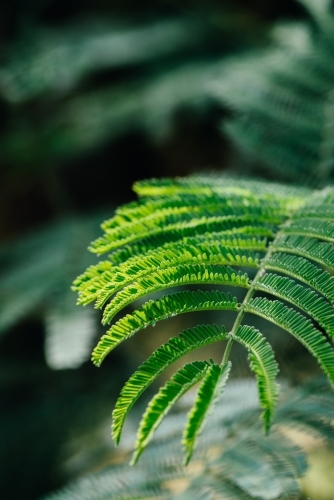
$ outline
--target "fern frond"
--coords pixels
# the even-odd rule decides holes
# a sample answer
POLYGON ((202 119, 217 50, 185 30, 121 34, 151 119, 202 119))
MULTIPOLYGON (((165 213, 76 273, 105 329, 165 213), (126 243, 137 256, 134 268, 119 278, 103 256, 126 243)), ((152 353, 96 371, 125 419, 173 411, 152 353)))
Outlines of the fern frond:
MULTIPOLYGON (((101 339, 92 354, 92 361, 99 366, 110 351, 141 329, 178 314, 199 311, 231 311, 236 313, 230 333, 207 326, 193 337, 174 337, 155 352, 126 383, 116 404, 113 421, 113 436, 118 444, 126 416, 141 394, 163 370, 192 350, 224 339, 228 340, 222 362, 225 368, 233 342, 238 342, 248 350, 250 365, 257 379, 264 429, 268 431, 272 422, 278 398, 276 379, 278 368, 272 349, 259 331, 243 324, 245 313, 251 313, 273 323, 294 336, 316 359, 334 386, 334 350, 327 337, 334 338, 334 277, 322 267, 334 270, 333 223, 334 190, 331 186, 319 192, 264 182, 213 176, 194 176, 186 179, 141 181, 134 187, 142 198, 116 211, 116 215, 103 224, 104 236, 93 243, 91 250, 96 253, 111 251, 106 261, 90 268, 74 282, 74 288, 79 294, 79 303, 86 304, 95 300, 95 307, 104 307, 102 322, 105 326, 128 305, 153 293, 165 294, 170 288, 187 285, 240 287, 247 290, 239 305, 233 295, 217 291, 182 291, 151 300, 115 322, 101 339), (253 296, 262 293, 273 295, 275 300, 253 296), (315 327, 311 321, 317 322, 324 332, 315 327)), ((198 406, 193 409, 185 436, 186 461, 190 458, 211 400, 215 400, 216 368, 210 368, 199 393, 198 406)), ((151 418, 152 408, 142 424, 135 461, 138 458, 163 416, 163 411, 151 418)), ((153 405, 154 411, 159 412, 159 405, 153 405)))
POLYGON ((250 499, 265 498, 277 499, 284 496, 288 490, 292 498, 297 497, 300 489, 296 478, 304 473, 306 468, 305 457, 299 448, 290 442, 281 434, 276 433, 270 437, 270 443, 265 439, 257 440, 250 435, 234 442, 226 451, 218 462, 218 459, 211 469, 214 477, 218 483, 222 482, 220 490, 224 492, 225 481, 219 481, 220 477, 229 479, 229 483, 239 487, 244 494, 248 494, 250 499))
POLYGON ((261 238, 272 238, 276 230, 276 226, 269 223, 261 223, 263 224, 243 225, 226 229, 222 229, 202 232, 202 228, 196 228, 196 237, 189 230, 187 236, 179 232, 166 234, 162 233, 153 237, 145 237, 140 241, 135 243, 113 251, 108 257, 112 264, 116 266, 123 264, 129 259, 139 254, 145 254, 152 250, 155 250, 161 247, 168 246, 171 242, 186 243, 195 238, 204 242, 208 236, 218 240, 222 239, 254 237, 261 238))
POLYGON ((334 241, 334 224, 328 220, 324 220, 318 216, 319 217, 314 216, 313 218, 301 218, 294 220, 283 226, 282 230, 286 233, 291 233, 295 235, 304 235, 312 238, 313 237, 333 243, 334 241))
POLYGON ((281 236, 277 237, 273 247, 275 251, 291 253, 295 255, 298 255, 314 261, 322 265, 334 270, 334 246, 330 243, 319 243, 317 239, 300 236, 292 236, 281 236))
POLYGON ((278 425, 287 426, 294 428, 297 426, 308 433, 327 442, 334 439, 334 430, 332 418, 333 416, 333 409, 331 403, 328 399, 328 393, 324 390, 324 386, 321 380, 315 378, 307 385, 302 387, 300 391, 289 394, 289 401, 285 401, 279 407, 276 417, 276 421, 278 425))
MULTIPOLYGON (((159 215, 171 210, 171 212, 177 208, 184 212, 199 211, 206 207, 215 207, 221 211, 223 209, 225 215, 245 214, 246 206, 243 199, 250 199, 252 206, 258 209, 263 203, 263 198, 260 193, 258 197, 251 193, 241 199, 239 194, 230 194, 226 195, 212 192, 206 195, 200 193, 194 194, 187 192, 184 192, 166 197, 161 195, 144 201, 136 202, 132 202, 116 209, 115 216, 105 221, 101 224, 101 228, 105 231, 109 229, 132 223, 138 220, 143 221, 145 217, 155 218, 159 215)), ((283 215, 288 215, 288 210, 284 201, 275 198, 271 199, 265 196, 266 206, 272 211, 274 210, 283 215)))
POLYGON ((111 302, 105 307, 103 318, 103 324, 109 324, 114 316, 126 306, 138 299, 151 293, 177 286, 193 284, 207 284, 237 286, 246 288, 250 288, 248 284, 249 279, 246 273, 238 272, 229 267, 219 266, 182 265, 177 267, 173 267, 153 273, 146 277, 132 283, 119 292, 111 302))
POLYGON ((258 268, 259 255, 252 250, 248 250, 247 245, 252 248, 257 247, 259 251, 264 251, 265 247, 263 240, 222 240, 222 242, 209 239, 207 243, 201 241, 194 238, 187 242, 170 244, 156 250, 151 250, 138 261, 138 257, 132 257, 118 267, 106 271, 100 275, 88 286, 84 285, 83 289, 79 291, 79 303, 86 304, 96 299, 96 308, 102 307, 110 297, 124 287, 145 276, 149 276, 158 269, 166 269, 185 264, 201 264, 234 265, 258 268))
POLYGON ((274 323, 290 333, 300 341, 317 360, 324 371, 328 376, 333 386, 334 384, 334 351, 332 347, 327 341, 320 331, 313 327, 312 323, 302 315, 294 310, 284 305, 279 301, 271 301, 265 298, 256 298, 250 300, 247 304, 243 306, 246 312, 250 312, 258 315, 274 323))
POLYGON ((223 498, 239 500, 254 500, 254 496, 250 494, 228 477, 228 474, 225 475, 221 472, 220 477, 214 476, 209 478, 205 485, 199 484, 195 481, 189 492, 191 496, 197 500, 215 500, 218 498, 223 498))
POLYGON ((267 239, 259 237, 250 237, 246 234, 235 234, 227 238, 226 232, 220 233, 211 233, 194 237, 187 237, 172 243, 162 242, 162 248, 156 249, 134 246, 133 248, 127 247, 121 260, 114 263, 115 268, 110 260, 101 262, 95 266, 91 266, 73 282, 72 290, 79 293, 78 304, 85 305, 98 298, 96 306, 100 307, 107 301, 110 296, 121 288, 141 277, 146 273, 152 276, 149 270, 154 271, 158 268, 173 267, 173 263, 202 263, 208 253, 221 255, 220 260, 211 256, 212 262, 217 264, 234 263, 237 257, 235 253, 236 249, 245 249, 246 253, 242 252, 240 257, 245 256, 249 259, 257 260, 258 256, 247 251, 260 252, 265 251, 267 244, 267 239), (234 259, 228 255, 227 249, 231 249, 234 255, 234 259), (139 264, 138 260, 138 254, 143 254, 139 264), (189 258, 187 260, 185 249, 189 258), (101 288, 106 287, 102 292, 101 288))
POLYGON ((183 178, 179 177, 175 179, 164 178, 139 181, 134 184, 133 189, 140 197, 151 197, 164 196, 169 198, 177 193, 200 194, 210 196, 214 194, 233 196, 238 196, 242 199, 250 200, 255 199, 264 199, 274 197, 285 202, 289 207, 290 203, 297 209, 299 206, 304 204, 304 198, 313 191, 305 187, 299 188, 292 186, 286 186, 279 183, 269 183, 252 179, 243 179, 239 177, 203 174, 199 174, 183 178))
POLYGON ((278 366, 276 362, 272 348, 265 340, 261 333, 253 327, 245 325, 239 327, 235 334, 231 332, 229 336, 246 347, 249 352, 250 365, 256 376, 258 381, 258 390, 260 403, 264 411, 262 415, 265 429, 267 433, 273 420, 274 414, 278 399, 279 387, 276 383, 276 379, 278 372, 278 366))
POLYGON ((173 197, 167 205, 165 198, 160 199, 145 205, 141 204, 136 207, 131 206, 130 210, 124 207, 120 214, 118 211, 113 218, 102 223, 101 227, 106 234, 115 239, 120 239, 125 238, 132 232, 140 232, 141 228, 145 234, 151 229, 160 227, 163 225, 175 224, 180 221, 189 221, 198 215, 208 217, 223 215, 227 216, 240 217, 252 215, 254 219, 258 216, 266 216, 267 220, 273 219, 277 220, 279 216, 285 217, 289 214, 286 205, 275 200, 268 201, 264 206, 259 199, 253 199, 252 204, 248 207, 237 198, 230 197, 208 196, 184 196, 173 197))
POLYGON ((281 253, 273 253, 266 261, 266 269, 281 272, 299 280, 323 295, 333 304, 334 302, 334 277, 327 272, 317 267, 304 258, 294 256, 281 253))
POLYGON ((0 336, 20 321, 24 321, 31 315, 36 316, 45 329, 44 354, 49 367, 53 369, 76 368, 89 359, 97 328, 97 315, 92 311, 87 311, 82 314, 76 308, 74 295, 69 291, 74 274, 93 262, 86 249, 89 240, 97 236, 98 221, 105 215, 100 213, 84 218, 65 218, 46 228, 42 228, 1 247, 0 256, 1 263, 0 276, 0 336))
POLYGON ((154 432, 161 422, 164 417, 171 408, 185 393, 205 376, 211 366, 208 362, 195 361, 186 365, 177 372, 165 386, 161 388, 156 396, 150 402, 143 416, 138 429, 135 451, 132 460, 132 464, 136 463, 140 455, 146 447, 154 432))
POLYGON ((224 230, 229 230, 249 225, 253 222, 255 223, 278 224, 282 222, 283 217, 273 213, 271 217, 267 217, 263 212, 259 211, 257 216, 248 215, 236 216, 227 215, 192 218, 188 221, 187 217, 179 222, 170 223, 164 226, 155 226, 147 228, 143 225, 138 224, 137 226, 125 231, 125 233, 120 239, 117 233, 113 234, 106 234, 93 242, 89 248, 94 253, 100 255, 117 249, 125 245, 134 243, 145 237, 154 237, 171 233, 179 239, 184 236, 192 236, 195 234, 202 234, 208 232, 216 232, 224 230))
POLYGON ((233 113, 233 118, 227 122, 224 129, 244 153, 264 163, 267 169, 273 170, 282 178, 321 186, 333 177, 333 111, 334 107, 333 92, 334 73, 333 69, 334 43, 332 35, 334 23, 334 17, 330 2, 302 0, 314 19, 301 25, 292 24, 275 28, 274 33, 276 41, 269 49, 234 59, 226 64, 219 79, 212 86, 212 91, 233 113))
POLYGON ((223 292, 218 291, 206 292, 200 290, 197 292, 183 291, 169 295, 157 300, 153 300, 149 301, 133 313, 127 315, 112 326, 105 336, 104 335, 92 353, 92 361, 98 366, 100 365, 107 354, 123 341, 130 337, 138 331, 150 325, 155 326, 156 322, 160 321, 179 314, 196 311, 215 310, 225 310, 238 311, 238 305, 237 301, 229 292, 226 296, 223 292))
POLYGON ((112 436, 117 445, 119 442, 124 422, 131 408, 140 396, 165 369, 177 360, 196 349, 226 339, 226 331, 224 327, 219 328, 217 325, 202 325, 184 331, 180 333, 179 337, 174 337, 155 351, 138 369, 125 384, 117 401, 113 413, 112 436))
POLYGON ((296 282, 287 278, 275 275, 275 274, 268 273, 257 281, 255 286, 257 290, 261 290, 274 295, 293 304, 294 306, 298 307, 308 314, 322 326, 331 337, 334 337, 334 318, 332 306, 325 300, 313 291, 300 285, 296 284, 296 282))
MULTIPOLYGON (((194 235, 184 235, 177 232, 173 233, 167 234, 162 233, 157 236, 144 238, 139 242, 124 247, 114 251, 108 256, 113 265, 118 265, 123 264, 126 260, 139 254, 144 254, 150 251, 169 244, 171 242, 185 243, 194 238, 194 235)), ((261 223, 263 224, 243 225, 226 229, 200 232, 202 228, 196 228, 196 239, 201 238, 203 242, 208 235, 214 239, 239 238, 254 236, 260 238, 272 238, 276 230, 276 226, 269 223, 261 223)))
POLYGON ((301 209, 296 211, 293 218, 299 218, 303 219, 306 218, 310 219, 311 218, 315 218, 325 220, 333 220, 334 205, 332 202, 326 203, 321 199, 320 201, 316 200, 312 200, 312 203, 304 205, 301 209))
POLYGON ((194 405, 189 414, 184 431, 182 444, 185 452, 184 464, 188 463, 193 453, 199 435, 202 431, 209 414, 212 413, 214 407, 219 397, 223 391, 227 382, 231 366, 231 362, 227 362, 221 367, 215 364, 210 365, 205 374, 197 395, 194 405))

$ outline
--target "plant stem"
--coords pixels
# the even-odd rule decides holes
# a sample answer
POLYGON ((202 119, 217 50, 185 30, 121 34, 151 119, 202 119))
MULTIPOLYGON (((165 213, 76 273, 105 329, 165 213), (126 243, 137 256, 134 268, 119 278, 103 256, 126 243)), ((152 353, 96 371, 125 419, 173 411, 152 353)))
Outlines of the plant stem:
MULTIPOLYGON (((266 271, 264 265, 265 267, 265 262, 271 255, 274 250, 273 246, 272 246, 275 240, 279 235, 278 232, 273 242, 269 248, 267 253, 262 261, 261 265, 243 301, 239 312, 234 323, 231 333, 235 335, 237 330, 241 323, 245 314, 244 307, 250 300, 253 296, 256 291, 256 284, 261 277, 263 277, 266 271)), ((229 338, 228 342, 225 349, 221 364, 221 368, 227 362, 234 342, 233 338, 229 338)))

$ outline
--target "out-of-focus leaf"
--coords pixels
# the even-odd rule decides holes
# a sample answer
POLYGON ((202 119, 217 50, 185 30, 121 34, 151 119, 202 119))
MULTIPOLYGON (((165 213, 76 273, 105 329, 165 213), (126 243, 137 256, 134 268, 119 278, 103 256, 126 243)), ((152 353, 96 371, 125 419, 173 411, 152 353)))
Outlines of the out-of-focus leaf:
POLYGON ((42 230, 3 247, 0 252, 0 263, 2 270, 0 274, 0 333, 4 335, 7 329, 27 316, 32 314, 41 316, 46 325, 45 355, 49 366, 55 369, 76 368, 90 357, 90 352, 97 326, 95 311, 79 311, 75 305, 75 299, 70 290, 73 276, 85 266, 94 262, 94 258, 88 257, 86 249, 89 243, 98 233, 101 214, 92 217, 66 219, 48 229, 42 230))
POLYGON ((205 428, 199 440, 199 445, 194 455, 194 466, 183 467, 181 451, 178 445, 179 436, 183 427, 187 409, 193 404, 194 394, 189 394, 180 402, 178 411, 165 419, 139 464, 132 468, 126 465, 120 465, 109 467, 97 473, 88 475, 46 498, 50 500, 101 500, 106 498, 123 499, 165 498, 169 500, 176 500, 227 498, 231 500, 280 500, 284 498, 300 498, 300 485, 298 480, 307 470, 307 453, 297 446, 291 438, 291 433, 286 437, 287 428, 317 433, 317 426, 323 427, 326 422, 328 426, 327 432, 323 431, 321 438, 333 440, 333 425, 329 413, 334 411, 332 394, 328 392, 329 387, 321 383, 318 387, 318 393, 314 394, 312 387, 290 389, 286 388, 282 409, 278 411, 279 424, 274 424, 270 436, 264 436, 257 419, 259 409, 256 403, 256 386, 254 382, 239 380, 228 385, 212 416, 211 424, 205 428), (296 406, 296 401, 305 402, 300 407, 296 406))
POLYGON ((222 65, 221 75, 212 86, 212 94, 227 106, 234 112, 233 117, 224 125, 224 129, 240 149, 246 153, 247 157, 261 162, 262 167, 277 177, 323 186, 334 173, 334 36, 334 14, 330 7, 330 2, 322 2, 315 0, 299 0, 309 9, 317 28, 312 29, 309 24, 294 24, 277 26, 273 32, 275 42, 271 48, 246 54, 241 58, 234 57, 222 65))
POLYGON ((0 70, 0 91, 5 98, 12 102, 21 102, 48 92, 61 95, 70 91, 87 75, 102 70, 141 64, 162 58, 197 47, 211 36, 207 24, 198 18, 173 18, 168 20, 160 20, 140 26, 123 22, 110 24, 100 21, 86 21, 60 29, 43 29, 20 42, 18 46, 13 48, 14 56, 8 56, 8 62, 0 70))

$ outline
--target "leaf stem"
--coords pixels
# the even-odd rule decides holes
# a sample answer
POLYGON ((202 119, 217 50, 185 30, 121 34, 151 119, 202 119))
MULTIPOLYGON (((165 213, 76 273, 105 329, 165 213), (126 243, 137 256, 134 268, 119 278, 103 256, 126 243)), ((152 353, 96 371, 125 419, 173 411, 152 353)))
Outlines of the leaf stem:
MULTIPOLYGON (((244 307, 251 299, 256 291, 256 284, 261 277, 263 277, 266 271, 264 266, 266 261, 271 255, 274 250, 273 245, 274 241, 278 237, 280 233, 278 232, 272 244, 270 245, 267 253, 263 260, 262 259, 261 265, 241 305, 240 310, 237 316, 232 329, 230 333, 235 335, 242 321, 245 314, 244 307)), ((230 337, 226 346, 222 360, 221 367, 227 362, 233 345, 234 341, 232 337, 230 337)))

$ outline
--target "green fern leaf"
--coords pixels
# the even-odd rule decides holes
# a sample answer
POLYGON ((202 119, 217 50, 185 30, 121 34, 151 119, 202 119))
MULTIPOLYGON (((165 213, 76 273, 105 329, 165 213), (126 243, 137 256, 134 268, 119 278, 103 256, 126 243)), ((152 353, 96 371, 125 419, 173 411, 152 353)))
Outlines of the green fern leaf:
MULTIPOLYGON (((145 265, 153 264, 153 261, 160 266, 167 260, 172 258, 172 255, 167 253, 157 253, 156 249, 143 246, 134 245, 133 247, 126 246, 124 250, 117 251, 113 253, 108 261, 103 261, 94 266, 90 266, 87 270, 74 281, 72 289, 80 294, 94 283, 95 288, 91 290, 92 296, 94 300, 103 286, 108 282, 104 278, 114 281, 112 273, 116 270, 112 267, 117 266, 117 271, 124 270, 128 270, 131 275, 132 266, 138 266, 138 254, 145 256, 145 265), (122 258, 114 260, 115 255, 118 255, 122 253, 122 258)), ((249 228, 247 226, 247 232, 229 234, 230 232, 213 233, 191 237, 186 237, 173 243, 162 241, 158 247, 163 245, 163 252, 177 251, 180 245, 185 245, 189 246, 189 250, 194 256, 199 255, 193 252, 194 248, 201 244, 204 252, 203 244, 209 241, 212 245, 214 250, 216 247, 219 254, 220 248, 244 249, 254 251, 266 251, 267 240, 260 237, 252 237, 251 239, 247 233, 249 228)), ((263 228, 257 227, 253 227, 249 234, 256 234, 257 230, 260 236, 269 236, 267 233, 263 234, 263 228)), ((122 281, 122 277, 118 277, 118 281, 122 281)))
POLYGON ((264 410, 262 417, 264 424, 265 431, 268 432, 274 416, 275 409, 277 404, 279 388, 276 383, 276 379, 278 372, 278 366, 275 360, 273 351, 271 347, 265 340, 261 333, 253 327, 245 325, 238 327, 236 334, 231 333, 228 335, 246 347, 249 352, 249 359, 251 368, 257 376, 259 397, 261 405, 264 410))
POLYGON ((167 413, 178 400, 192 387, 204 377, 211 366, 208 362, 195 361, 186 365, 182 368, 173 376, 150 402, 143 416, 139 426, 135 448, 131 464, 136 464, 139 457, 146 447, 153 434, 167 413))
POLYGON ((132 314, 127 315, 112 326, 105 336, 103 336, 93 352, 92 357, 93 362, 99 366, 107 354, 123 341, 130 337, 138 331, 150 325, 155 326, 156 322, 160 321, 179 314, 196 311, 215 310, 238 310, 237 300, 228 293, 227 295, 220 291, 204 292, 200 290, 197 292, 183 291, 163 297, 162 299, 149 301, 132 314))
MULTIPOLYGON (((253 267, 258 268, 259 256, 251 250, 226 245, 210 240, 209 245, 198 242, 171 245, 160 250, 152 251, 139 262, 138 259, 131 259, 125 264, 119 267, 115 274, 110 271, 103 274, 98 281, 93 284, 93 289, 85 289, 81 294, 86 297, 84 302, 96 299, 96 307, 99 308, 103 306, 112 295, 116 293, 124 287, 145 276, 151 276, 159 267, 159 270, 172 268, 184 264, 198 264, 205 265, 209 264, 222 265, 226 264, 253 267), (98 292, 98 298, 95 296, 98 292)), ((105 325, 109 322, 104 319, 105 325)))
MULTIPOLYGON (((163 196, 148 199, 145 203, 141 202, 133 202, 118 208, 114 217, 102 223, 101 227, 104 231, 131 223, 139 219, 142 220, 146 217, 160 217, 165 213, 172 213, 176 208, 188 214, 191 211, 199 212, 204 208, 224 210, 225 215, 247 214, 247 209, 239 194, 231 194, 225 195, 211 192, 209 195, 197 194, 195 195, 183 192, 167 198, 163 196)), ((266 207, 273 211, 278 212, 286 216, 289 214, 285 204, 280 200, 266 198, 266 207)), ((249 195, 252 202, 252 209, 257 209, 263 205, 263 198, 249 195)))
POLYGON ((284 219, 279 215, 266 218, 266 214, 260 213, 257 217, 252 215, 234 216, 227 215, 195 218, 189 220, 177 222, 163 226, 153 227, 147 228, 139 225, 131 230, 126 236, 119 238, 117 234, 108 234, 94 241, 89 248, 94 253, 101 254, 115 250, 127 244, 132 244, 145 237, 159 236, 163 234, 173 233, 174 237, 177 236, 179 239, 184 236, 191 236, 195 234, 202 234, 208 232, 215 232, 240 228, 253 222, 256 224, 261 222, 269 224, 279 224, 284 219))
POLYGON ((245 311, 256 314, 274 323, 289 332, 299 340, 318 361, 320 365, 329 378, 334 387, 334 351, 332 347, 327 341, 320 331, 313 327, 312 323, 302 315, 290 308, 284 305, 279 301, 271 301, 265 298, 256 298, 249 301, 244 307, 245 311))
MULTIPOLYGON (((79 292, 79 303, 86 304, 96 299, 96 307, 102 307, 112 295, 116 293, 124 287, 143 277, 151 274, 158 269, 166 269, 183 264, 200 264, 235 265, 251 267, 258 267, 259 256, 251 249, 255 248, 260 251, 265 251, 265 241, 256 239, 218 240, 209 240, 209 245, 203 242, 201 238, 192 238, 182 244, 178 242, 165 245, 160 249, 148 251, 139 262, 137 255, 131 258, 116 268, 110 267, 101 272, 101 268, 96 268, 97 275, 92 277, 87 284, 86 276, 82 275, 76 282, 76 288, 79 292)), ((94 271, 91 267, 89 273, 90 277, 94 271)))
POLYGON ((304 198, 311 193, 310 189, 283 185, 279 183, 268 183, 261 181, 250 179, 243 179, 239 177, 201 174, 183 178, 179 177, 175 179, 164 178, 139 181, 134 184, 133 189, 140 197, 152 197, 163 196, 168 197, 181 193, 211 196, 213 192, 220 195, 237 196, 241 199, 254 200, 264 200, 273 196, 278 200, 282 200, 289 205, 292 204, 296 209, 305 203, 304 198))
POLYGON ((334 270, 334 249, 332 243, 319 243, 316 239, 300 236, 279 236, 273 245, 273 248, 277 251, 291 253, 314 261, 322 265, 334 270))
POLYGON ((206 325, 202 325, 184 331, 180 333, 179 337, 174 337, 155 351, 138 369, 125 384, 117 401, 113 413, 112 436, 117 445, 119 442, 124 422, 130 410, 133 405, 144 391, 166 368, 189 352, 204 346, 226 339, 226 332, 224 327, 206 325))
POLYGON ((324 220, 318 216, 319 217, 314 216, 313 218, 306 218, 306 217, 295 220, 293 220, 283 227, 283 231, 286 233, 291 233, 295 235, 304 235, 312 238, 313 237, 333 243, 334 241, 334 224, 328 220, 324 220))
MULTIPOLYGON (((85 304, 95 300, 95 307, 104 307, 102 323, 108 324, 130 304, 153 293, 165 293, 170 288, 189 285, 239 287, 248 290, 239 304, 231 295, 218 291, 180 291, 148 302, 115 322, 101 339, 92 354, 92 361, 99 366, 110 351, 141 329, 178 314, 199 311, 227 310, 237 313, 230 333, 208 326, 198 331, 174 337, 155 352, 126 383, 117 402, 113 417, 113 437, 118 444, 125 419, 134 403, 148 386, 173 362, 193 350, 213 342, 228 339, 222 363, 225 367, 233 342, 240 342, 249 352, 250 365, 257 379, 264 429, 268 431, 272 422, 278 398, 276 379, 278 368, 272 349, 257 329, 242 324, 246 313, 254 314, 277 325, 294 336, 315 358, 334 386, 334 350, 327 337, 334 338, 334 278, 324 267, 334 271, 334 251, 332 242, 334 231, 334 188, 315 191, 264 182, 213 176, 194 176, 187 179, 142 181, 134 187, 142 198, 117 210, 114 217, 104 222, 104 235, 92 244, 91 250, 96 253, 111 252, 107 260, 90 268, 76 280, 73 287, 79 294, 79 303, 85 304), (264 293, 276 296, 275 301, 253 296, 264 293), (255 276, 250 281, 248 268, 255 270, 255 276), (323 333, 313 325, 312 320, 324 329, 323 333)), ((210 368, 199 393, 199 406, 194 411, 187 429, 186 461, 190 458, 206 414, 205 405, 220 392, 216 368, 210 368), (206 389, 209 399, 202 397, 206 389)), ((149 409, 141 428, 135 461, 164 415, 159 415, 159 404, 153 404, 155 415, 149 409)), ((167 409, 172 405, 172 399, 166 399, 167 409)))
POLYGON ((288 275, 299 280, 323 295, 334 305, 334 276, 332 276, 327 272, 314 265, 304 258, 294 256, 281 253, 275 253, 265 260, 265 266, 267 270, 274 270, 288 275))
POLYGON ((144 255, 152 250, 159 249, 163 247, 168 247, 172 242, 181 244, 191 242, 194 238, 200 242, 205 242, 208 236, 212 239, 223 240, 230 238, 241 238, 254 236, 259 238, 264 237, 268 237, 272 238, 275 233, 277 226, 273 224, 263 222, 256 224, 236 224, 235 226, 226 224, 226 228, 213 227, 208 231, 202 226, 181 231, 177 231, 170 233, 161 233, 157 235, 144 237, 139 241, 126 245, 111 252, 108 257, 109 261, 115 266, 123 264, 132 257, 140 255, 144 255))
POLYGON ((126 306, 138 299, 151 293, 177 286, 193 284, 207 284, 236 286, 249 288, 248 281, 248 277, 246 273, 236 272, 230 267, 219 266, 181 265, 182 266, 168 268, 151 274, 149 276, 134 282, 130 285, 124 288, 116 296, 105 308, 103 318, 103 324, 110 323, 114 316, 126 306))
POLYGON ((211 364, 207 370, 199 389, 198 394, 193 407, 188 416, 188 420, 185 428, 182 442, 185 453, 185 465, 189 462, 195 448, 197 439, 203 428, 207 418, 212 411, 219 397, 223 391, 227 382, 231 366, 231 362, 227 362, 221 367, 215 364, 211 364))
POLYGON ((287 278, 268 273, 264 277, 259 279, 255 286, 257 290, 261 290, 274 295, 293 304, 294 306, 298 307, 308 314, 320 324, 333 339, 334 335, 334 318, 332 306, 325 300, 313 291, 295 283, 296 282, 287 278))
POLYGON ((145 237, 141 240, 113 251, 108 257, 112 264, 116 266, 120 265, 126 262, 130 257, 134 257, 140 254, 144 255, 151 250, 157 249, 168 245, 172 242, 178 242, 181 244, 191 242, 194 237, 197 240, 206 241, 207 236, 211 239, 242 238, 254 236, 260 238, 268 237, 272 238, 276 230, 276 226, 269 223, 261 223, 252 225, 248 224, 238 225, 223 229, 212 228, 212 231, 205 231, 201 232, 201 228, 197 228, 193 230, 184 231, 185 235, 181 232, 169 233, 166 234, 162 233, 153 237, 145 237))
POLYGON ((191 197, 185 196, 178 199, 173 199, 174 203, 162 208, 145 206, 145 211, 142 204, 139 210, 123 211, 121 216, 118 212, 114 218, 104 222, 101 226, 110 240, 127 239, 131 234, 135 233, 140 238, 142 231, 145 235, 151 230, 175 224, 181 221, 192 221, 197 214, 209 218, 213 216, 219 216, 223 213, 227 217, 247 217, 251 216, 255 218, 264 216, 268 220, 272 219, 276 222, 280 217, 287 217, 287 211, 286 207, 275 202, 275 200, 264 205, 258 202, 252 204, 248 209, 244 204, 240 203, 227 202, 226 197, 215 196, 213 201, 211 197, 191 197))
POLYGON ((320 201, 312 200, 311 206, 306 205, 301 209, 294 214, 294 218, 315 218, 325 220, 333 220, 334 204, 330 202, 325 204, 322 199, 320 201))
MULTIPOLYGON (((157 268, 162 269, 166 269, 184 264, 198 264, 205 265, 209 264, 224 265, 237 265, 258 268, 259 256, 250 250, 230 247, 210 242, 209 252, 208 245, 200 244, 186 244, 180 245, 154 252, 141 262, 137 261, 134 265, 124 266, 124 271, 121 267, 112 279, 110 271, 102 277, 100 281, 102 288, 96 301, 96 307, 99 308, 103 306, 111 296, 121 290, 124 286, 129 285, 139 278, 146 276, 150 276, 157 268)), ((95 282, 93 291, 96 293, 96 288, 97 284, 95 282)), ((104 317, 104 324, 109 322, 104 317)))

